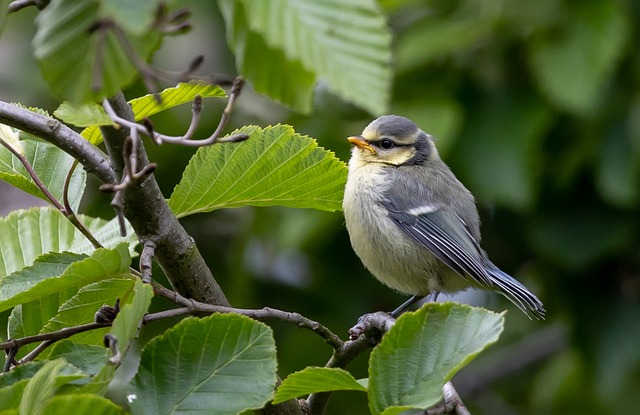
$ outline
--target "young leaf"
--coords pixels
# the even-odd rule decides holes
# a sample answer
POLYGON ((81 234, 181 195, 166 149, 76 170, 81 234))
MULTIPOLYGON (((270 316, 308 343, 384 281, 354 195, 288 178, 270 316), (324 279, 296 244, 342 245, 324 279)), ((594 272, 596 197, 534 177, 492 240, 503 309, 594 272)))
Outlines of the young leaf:
POLYGON ((195 415, 200 414, 234 415, 244 410, 261 408, 272 396, 276 380, 275 344, 271 330, 268 326, 243 316, 230 314, 216 314, 201 319, 187 318, 164 334, 151 340, 143 349, 138 373, 132 382, 132 392, 136 397, 131 406, 133 415, 150 414, 167 414, 185 412, 195 415))
MULTIPOLYGON (((4 218, 0 218, 0 249, 0 280, 7 275, 33 264, 36 258, 44 253, 69 251, 88 254, 94 251, 94 247, 60 212, 51 208, 33 208, 28 210, 20 210, 12 212, 4 218)), ((82 215, 77 215, 82 222, 105 247, 114 247, 121 242, 128 242, 130 251, 133 252, 138 239, 131 230, 125 238, 120 237, 119 228, 116 217, 110 221, 82 215)))
POLYGON ((117 339, 117 350, 124 356, 129 348, 130 344, 137 336, 139 328, 142 323, 142 319, 147 312, 153 295, 153 290, 150 284, 146 284, 136 278, 133 290, 133 297, 129 303, 124 304, 113 323, 111 327, 110 334, 117 339))
POLYGON ((382 341, 371 353, 369 367, 369 404, 372 414, 396 414, 408 409, 425 409, 437 403, 441 398, 443 385, 452 378, 455 373, 467 364, 479 353, 497 340, 503 328, 504 319, 503 314, 497 314, 483 309, 455 303, 428 303, 416 312, 403 314, 389 332, 384 335, 382 341), (384 410, 393 407, 398 407, 388 412, 384 410))
POLYGON ((347 172, 346 165, 331 152, 318 147, 316 140, 295 133, 291 126, 278 125, 262 129, 253 125, 236 131, 250 133, 250 138, 245 142, 229 145, 217 145, 200 148, 191 160, 168 202, 177 217, 224 208, 244 206, 281 206, 316 209, 333 211, 340 210, 347 172))
POLYGON ((107 96, 112 96, 133 81, 138 72, 124 51, 113 29, 103 27, 92 30, 97 22, 111 21, 121 25, 133 49, 145 61, 160 44, 161 37, 159 33, 151 28, 149 11, 144 8, 127 8, 128 18, 124 20, 121 13, 110 13, 120 5, 120 0, 87 0, 80 2, 73 0, 62 0, 52 2, 38 14, 36 19, 37 31, 33 41, 34 53, 44 77, 52 91, 58 98, 76 103, 92 101, 107 96), (128 30, 132 19, 141 23, 135 31, 128 30))
MULTIPOLYGON (((175 87, 168 88, 159 93, 161 101, 159 104, 154 94, 148 94, 142 97, 129 101, 136 121, 138 121, 163 111, 183 104, 194 100, 197 95, 202 98, 217 97, 225 97, 226 95, 223 89, 217 85, 213 85, 203 81, 197 80, 192 80, 187 83, 180 83, 175 87)), ((82 130, 81 135, 93 144, 98 144, 102 142, 102 136, 98 127, 101 125, 108 125, 112 123, 102 108, 100 108, 103 114, 91 119, 82 119, 87 124, 96 124, 82 130)), ((57 117, 61 118, 61 115, 65 115, 64 121, 73 123, 72 119, 68 119, 71 115, 54 113, 57 117)))
MULTIPOLYGON (((47 142, 28 140, 20 140, 17 145, 22 149, 25 157, 43 183, 56 199, 62 201, 65 179, 74 162, 73 158, 57 147, 47 142)), ((27 171, 18 159, 5 146, 0 146, 0 179, 5 181, 20 189, 44 200, 48 201, 44 194, 35 184, 27 171)), ((86 183, 86 171, 81 168, 76 168, 72 175, 69 188, 69 198, 72 208, 77 209, 80 203, 86 183)))
POLYGON ((126 244, 122 243, 113 249, 102 248, 94 251, 90 257, 73 263, 67 267, 63 273, 58 276, 47 276, 27 274, 19 272, 10 275, 0 280, 0 311, 8 309, 22 303, 29 302, 54 293, 74 287, 79 287, 100 280, 115 277, 129 276, 129 267, 131 259, 126 244))
POLYGON ((279 387, 274 397, 273 402, 275 404, 304 395, 312 393, 343 390, 367 391, 350 373, 342 369, 336 368, 314 367, 307 367, 301 371, 293 373, 286 378, 279 387))
MULTIPOLYGON (((383 15, 373 0, 361 0, 357 2, 329 1, 329 2, 281 0, 258 2, 243 0, 244 22, 240 19, 229 0, 220 3, 229 33, 235 33, 235 24, 246 25, 250 32, 261 36, 265 45, 274 50, 281 50, 289 62, 300 62, 306 70, 328 81, 329 87, 343 97, 375 114, 384 113, 388 103, 391 89, 390 52, 391 36, 383 15)), ((255 60, 243 50, 245 34, 241 32, 235 36, 228 36, 231 46, 236 53, 239 68, 248 65, 264 66, 265 61, 255 60)), ((250 75, 258 72, 254 71, 246 74, 252 82, 250 75)), ((280 82, 276 82, 276 91, 281 87, 280 82)), ((294 67, 289 63, 288 68, 294 67)))

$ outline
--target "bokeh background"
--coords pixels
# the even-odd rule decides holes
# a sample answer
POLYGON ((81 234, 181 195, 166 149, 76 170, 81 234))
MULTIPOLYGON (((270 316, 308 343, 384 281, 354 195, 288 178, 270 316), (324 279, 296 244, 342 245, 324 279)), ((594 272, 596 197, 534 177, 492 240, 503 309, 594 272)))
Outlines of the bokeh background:
MULTIPOLYGON (((546 305, 548 318, 544 321, 530 321, 504 299, 494 294, 467 292, 453 299, 499 311, 508 309, 505 331, 498 342, 453 378, 460 394, 473 414, 582 414, 639 413, 640 401, 640 2, 633 0, 423 0, 380 1, 394 35, 394 85, 389 112, 409 117, 436 138, 441 155, 476 197, 483 222, 483 245, 494 262, 530 287, 546 305)), ((382 286, 369 275, 350 248, 342 214, 278 208, 241 208, 194 216, 183 220, 234 306, 252 308, 267 306, 303 313, 342 335, 366 312, 392 309, 405 298, 382 286)), ((247 88, 238 103, 231 125, 289 123, 347 161, 350 153, 346 137, 360 132, 373 116, 337 98, 321 83, 317 88, 312 115, 300 115, 247 88)), ((58 106, 47 90, 32 56, 35 10, 25 10, 10 16, 0 42, 0 99, 53 110, 58 106)), ((198 53, 206 57, 201 73, 235 75, 234 60, 226 45, 223 22, 213 1, 183 1, 193 12, 193 30, 185 36, 166 39, 154 62, 160 68, 180 70, 198 53)), ((331 349, 313 334, 284 325, 275 325, 281 377, 310 365, 325 365, 331 349)), ((160 165, 155 174, 168 198, 194 149, 147 145, 151 159, 160 165)), ((367 414, 365 397, 355 393, 335 393, 327 414, 367 414)), ((157 129, 178 134, 185 130, 190 114, 187 106, 154 119, 157 129)), ((104 217, 113 217, 106 198, 90 182, 83 212, 104 217)), ((9 192, 3 184, 0 190, 0 214, 34 202, 18 191, 9 192)), ((199 133, 204 137, 215 125, 224 102, 205 101, 207 117, 199 133)), ((348 367, 358 377, 366 377, 366 354, 348 367)), ((130 99, 147 92, 136 84, 125 92, 130 99)), ((142 336, 142 342, 161 328, 150 326, 142 336)))

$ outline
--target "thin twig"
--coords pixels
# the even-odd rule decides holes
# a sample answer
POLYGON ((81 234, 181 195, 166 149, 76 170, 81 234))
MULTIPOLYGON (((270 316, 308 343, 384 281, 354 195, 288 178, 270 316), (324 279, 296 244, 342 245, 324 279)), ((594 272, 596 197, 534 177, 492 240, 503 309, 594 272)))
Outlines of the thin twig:
POLYGON ((93 235, 76 216, 71 207, 68 201, 67 194, 69 185, 70 177, 78 161, 75 161, 65 181, 63 194, 65 205, 61 204, 42 181, 33 167, 29 162, 24 155, 11 146, 0 139, 0 144, 4 145, 20 162, 27 171, 30 177, 38 189, 42 192, 49 202, 69 220, 97 249, 103 246, 97 241, 93 235))
POLYGON ((110 118, 117 124, 130 129, 133 137, 134 132, 148 136, 155 142, 159 144, 166 143, 176 144, 188 146, 206 146, 222 142, 239 142, 247 139, 248 135, 243 133, 239 134, 235 134, 225 137, 219 137, 228 122, 233 108, 236 101, 241 92, 244 81, 242 77, 237 77, 233 84, 227 104, 224 110, 218 125, 212 134, 208 138, 199 140, 193 140, 192 137, 197 128, 200 119, 201 107, 201 97, 197 96, 194 100, 192 108, 192 119, 186 133, 181 136, 170 136, 156 132, 149 120, 143 120, 143 124, 127 120, 117 115, 108 100, 103 100, 103 108, 110 118))
POLYGON ((16 12, 24 8, 34 6, 41 10, 45 8, 49 3, 50 0, 16 0, 8 4, 8 13, 16 12))

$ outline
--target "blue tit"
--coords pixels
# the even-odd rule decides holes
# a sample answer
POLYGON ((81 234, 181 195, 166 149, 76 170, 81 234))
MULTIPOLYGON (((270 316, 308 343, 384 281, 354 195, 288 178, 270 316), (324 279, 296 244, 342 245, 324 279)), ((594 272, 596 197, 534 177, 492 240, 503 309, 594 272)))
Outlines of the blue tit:
POLYGON ((397 316, 418 300, 431 294, 435 299, 439 293, 455 293, 471 287, 492 290, 504 295, 529 317, 543 319, 545 314, 543 304, 527 287, 499 269, 490 261, 480 245, 480 222, 474 197, 454 175, 450 169, 440 158, 432 137, 424 132, 410 119, 394 115, 384 115, 371 122, 360 135, 347 138, 353 145, 343 203, 345 220, 352 247, 367 269, 382 283, 402 293, 413 296, 391 314, 397 316))

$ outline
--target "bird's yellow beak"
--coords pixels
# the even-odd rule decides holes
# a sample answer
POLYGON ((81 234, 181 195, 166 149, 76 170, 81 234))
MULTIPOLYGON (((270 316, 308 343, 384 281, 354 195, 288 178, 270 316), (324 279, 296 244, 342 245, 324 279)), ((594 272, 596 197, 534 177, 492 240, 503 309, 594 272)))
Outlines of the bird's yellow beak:
POLYGON ((363 150, 366 150, 372 153, 372 154, 376 154, 376 150, 368 144, 366 140, 361 136, 352 136, 347 138, 348 141, 353 145, 363 150))

